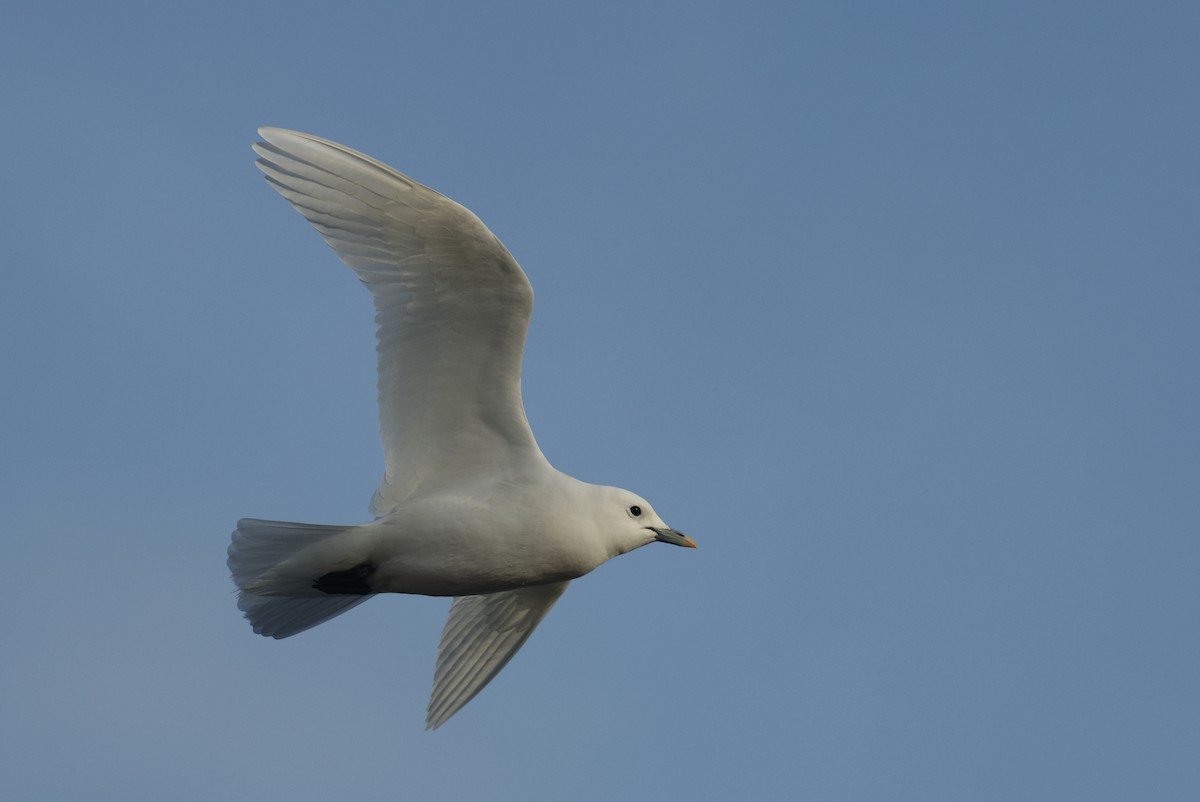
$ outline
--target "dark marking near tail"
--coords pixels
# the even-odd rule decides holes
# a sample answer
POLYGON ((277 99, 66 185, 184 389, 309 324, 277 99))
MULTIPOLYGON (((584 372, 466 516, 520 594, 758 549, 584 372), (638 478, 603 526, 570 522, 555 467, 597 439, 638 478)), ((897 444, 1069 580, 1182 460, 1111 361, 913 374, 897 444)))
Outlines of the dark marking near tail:
POLYGON ((369 595, 373 592, 369 584, 369 578, 376 568, 375 564, 368 562, 364 562, 352 568, 328 573, 315 580, 312 587, 327 594, 354 595, 369 595))

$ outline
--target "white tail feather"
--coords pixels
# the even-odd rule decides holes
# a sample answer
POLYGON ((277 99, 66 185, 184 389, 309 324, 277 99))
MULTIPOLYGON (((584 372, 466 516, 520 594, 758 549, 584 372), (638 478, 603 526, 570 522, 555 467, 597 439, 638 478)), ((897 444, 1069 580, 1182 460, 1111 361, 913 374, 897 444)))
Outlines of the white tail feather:
POLYGON ((229 547, 227 563, 239 592, 238 605, 256 633, 280 639, 302 632, 344 612, 372 597, 368 595, 325 594, 313 588, 311 584, 316 577, 299 577, 278 572, 277 568, 307 548, 344 532, 353 527, 309 524, 251 519, 240 520, 229 547))

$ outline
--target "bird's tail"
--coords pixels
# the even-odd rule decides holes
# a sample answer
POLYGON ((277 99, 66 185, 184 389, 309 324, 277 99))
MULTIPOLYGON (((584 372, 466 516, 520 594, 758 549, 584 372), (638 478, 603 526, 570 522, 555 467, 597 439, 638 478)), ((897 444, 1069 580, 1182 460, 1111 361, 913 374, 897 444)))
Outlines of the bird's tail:
POLYGON ((301 568, 307 561, 302 552, 345 532, 354 527, 307 524, 242 518, 232 536, 227 563, 239 592, 238 605, 256 633, 280 639, 302 632, 348 610, 370 598, 372 594, 343 595, 326 593, 314 587, 314 573, 301 568))

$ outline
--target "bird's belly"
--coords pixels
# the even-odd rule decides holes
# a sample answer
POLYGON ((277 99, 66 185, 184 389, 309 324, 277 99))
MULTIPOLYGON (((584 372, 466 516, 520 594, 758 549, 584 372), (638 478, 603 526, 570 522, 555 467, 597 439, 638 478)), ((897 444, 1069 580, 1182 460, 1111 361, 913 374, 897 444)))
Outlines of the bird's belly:
POLYGON ((484 594, 574 579, 597 567, 575 554, 567 554, 530 538, 510 537, 464 537, 444 536, 435 540, 406 538, 378 550, 378 557, 369 579, 371 592, 387 592, 439 596, 458 596, 484 594))

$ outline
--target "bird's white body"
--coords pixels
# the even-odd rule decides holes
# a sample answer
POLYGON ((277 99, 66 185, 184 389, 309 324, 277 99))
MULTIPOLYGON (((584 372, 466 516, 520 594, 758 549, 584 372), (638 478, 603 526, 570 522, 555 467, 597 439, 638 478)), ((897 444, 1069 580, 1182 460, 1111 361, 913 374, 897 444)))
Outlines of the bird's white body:
POLYGON ((394 512, 369 523, 351 527, 334 537, 315 543, 279 565, 261 581, 277 588, 290 587, 292 595, 320 597, 325 594, 312 587, 314 578, 367 565, 371 568, 364 578, 366 591, 448 596, 483 594, 569 580, 585 575, 612 557, 654 541, 655 533, 639 526, 626 538, 613 537, 614 532, 625 533, 629 528, 603 528, 604 514, 562 516, 562 500, 573 499, 572 508, 585 510, 596 496, 624 494, 616 488, 596 488, 551 469, 519 482, 480 482, 463 487, 459 493, 416 498, 394 512), (544 499, 554 499, 557 504, 547 505, 544 499))
POLYGON ((286 638, 336 616, 380 592, 456 597, 440 645, 427 726, 438 727, 483 688, 521 646, 570 582, 611 558, 656 540, 689 547, 696 544, 664 523, 645 500, 623 489, 586 484, 554 469, 540 451, 525 418, 520 389, 522 351, 534 297, 526 276, 504 246, 469 210, 384 165, 344 146, 299 133, 264 127, 255 150, 268 181, 304 215, 372 292, 378 329, 380 427, 385 451, 385 472, 371 505, 376 520, 361 525, 337 526, 243 519, 234 533, 227 561, 240 592, 239 605, 258 634, 286 638))

